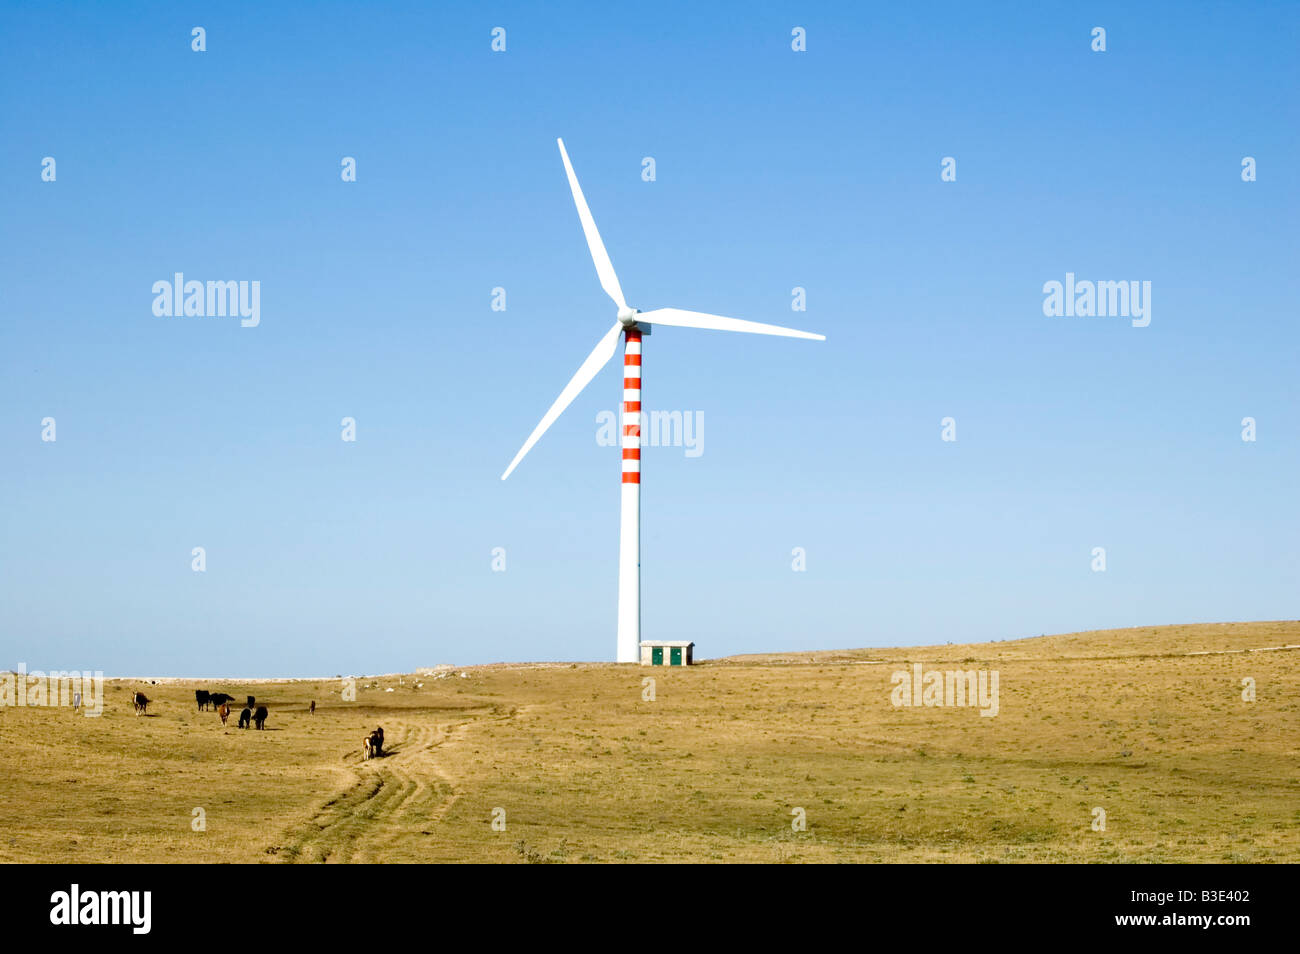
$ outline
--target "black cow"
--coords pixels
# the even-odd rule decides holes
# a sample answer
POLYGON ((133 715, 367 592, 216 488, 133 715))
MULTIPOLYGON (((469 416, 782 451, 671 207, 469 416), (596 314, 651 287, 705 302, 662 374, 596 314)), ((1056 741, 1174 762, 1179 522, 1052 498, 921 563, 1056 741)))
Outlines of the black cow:
POLYGON ((256 729, 260 730, 264 730, 264 724, 268 715, 268 709, 264 706, 258 706, 253 716, 253 721, 256 729))
POLYGON ((228 694, 220 692, 214 692, 209 694, 209 701, 214 708, 224 704, 234 703, 235 698, 228 694))
POLYGON ((252 695, 247 695, 247 706, 251 709, 255 707, 255 697, 252 695))
POLYGON ((195 690, 196 702, 199 711, 204 711, 210 703, 210 693, 206 690, 195 690))
POLYGON ((249 727, 251 716, 250 710, 248 708, 244 708, 240 714, 238 726, 241 729, 245 729, 249 727))
POLYGON ((141 692, 137 691, 134 695, 133 703, 136 716, 146 713, 147 707, 150 700, 141 692))

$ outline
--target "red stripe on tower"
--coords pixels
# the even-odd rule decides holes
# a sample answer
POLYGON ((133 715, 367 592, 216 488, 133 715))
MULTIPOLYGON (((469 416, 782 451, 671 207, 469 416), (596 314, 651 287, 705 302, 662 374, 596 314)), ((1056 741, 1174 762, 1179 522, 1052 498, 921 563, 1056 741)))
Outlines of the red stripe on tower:
POLYGON ((633 328, 625 331, 623 425, 622 456, 622 484, 640 484, 641 430, 641 330, 633 328))

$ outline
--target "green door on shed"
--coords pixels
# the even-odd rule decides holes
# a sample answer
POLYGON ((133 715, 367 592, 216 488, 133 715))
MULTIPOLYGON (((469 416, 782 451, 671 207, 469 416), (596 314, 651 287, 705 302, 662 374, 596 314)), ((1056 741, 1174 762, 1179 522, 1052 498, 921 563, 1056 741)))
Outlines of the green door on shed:
POLYGON ((663 647, 653 647, 651 659, 652 665, 663 665, 663 647))
POLYGON ((682 665, 682 651, 681 647, 672 647, 670 650, 670 665, 677 666, 682 665))

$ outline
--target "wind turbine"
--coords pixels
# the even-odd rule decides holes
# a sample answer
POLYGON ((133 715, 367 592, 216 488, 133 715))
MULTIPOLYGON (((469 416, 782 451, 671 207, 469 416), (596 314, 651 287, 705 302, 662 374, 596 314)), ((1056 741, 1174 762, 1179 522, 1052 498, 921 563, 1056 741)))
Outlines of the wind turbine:
POLYGON ((666 307, 645 312, 628 306, 610 259, 599 234, 562 140, 557 141, 576 207, 601 286, 617 306, 617 320, 597 344, 528 437, 500 478, 504 481, 559 416, 614 355, 620 335, 624 337, 624 370, 621 438, 622 456, 617 645, 617 662, 638 662, 640 643, 640 496, 642 337, 652 324, 762 334, 818 340, 826 340, 820 335, 773 325, 666 307))

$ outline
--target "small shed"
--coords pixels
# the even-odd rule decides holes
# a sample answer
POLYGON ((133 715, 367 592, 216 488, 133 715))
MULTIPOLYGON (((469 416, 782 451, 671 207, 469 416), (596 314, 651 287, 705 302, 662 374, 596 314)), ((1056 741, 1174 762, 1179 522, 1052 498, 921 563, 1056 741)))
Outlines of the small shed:
POLYGON ((675 641, 656 640, 640 642, 640 648, 641 656, 640 661, 641 665, 660 665, 677 666, 693 664, 693 651, 694 643, 690 641, 675 641))

